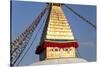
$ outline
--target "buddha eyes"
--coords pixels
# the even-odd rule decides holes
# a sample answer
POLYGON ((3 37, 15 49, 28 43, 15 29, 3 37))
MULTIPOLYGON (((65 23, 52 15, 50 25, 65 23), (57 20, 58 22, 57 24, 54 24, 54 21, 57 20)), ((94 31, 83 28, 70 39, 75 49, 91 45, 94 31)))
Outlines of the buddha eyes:
POLYGON ((53 48, 55 49, 50 49, 50 51, 61 51, 59 50, 67 51, 71 51, 71 48, 53 48))

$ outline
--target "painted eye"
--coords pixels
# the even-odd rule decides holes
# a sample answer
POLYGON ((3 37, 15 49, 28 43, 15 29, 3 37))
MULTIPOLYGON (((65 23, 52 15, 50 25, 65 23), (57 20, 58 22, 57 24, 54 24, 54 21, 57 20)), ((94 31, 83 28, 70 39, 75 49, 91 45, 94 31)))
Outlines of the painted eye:
POLYGON ((55 51, 58 51, 58 49, 55 49, 55 51))
POLYGON ((66 51, 68 51, 67 47, 65 50, 66 51))
POLYGON ((51 51, 54 51, 52 48, 51 51))
POLYGON ((51 51, 55 51, 52 49, 48 50, 51 51))

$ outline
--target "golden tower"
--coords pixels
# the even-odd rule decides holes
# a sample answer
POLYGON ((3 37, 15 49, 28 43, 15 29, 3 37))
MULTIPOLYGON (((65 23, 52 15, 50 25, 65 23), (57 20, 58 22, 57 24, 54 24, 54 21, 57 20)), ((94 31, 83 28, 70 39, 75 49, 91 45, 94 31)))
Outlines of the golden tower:
POLYGON ((49 17, 48 22, 46 22, 43 33, 41 40, 41 42, 39 46, 37 47, 36 54, 39 54, 40 58, 40 60, 50 59, 63 58, 69 58, 76 57, 76 49, 78 46, 78 44, 75 40, 69 24, 68 25, 68 21, 63 12, 61 8, 61 4, 57 3, 52 3, 50 13, 48 19, 49 17))

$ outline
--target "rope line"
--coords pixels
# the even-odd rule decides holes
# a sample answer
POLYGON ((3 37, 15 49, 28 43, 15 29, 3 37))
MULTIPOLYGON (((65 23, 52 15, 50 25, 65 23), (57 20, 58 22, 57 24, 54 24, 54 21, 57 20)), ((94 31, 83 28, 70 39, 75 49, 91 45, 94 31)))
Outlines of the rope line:
POLYGON ((96 26, 89 20, 84 17, 78 13, 72 8, 65 4, 62 4, 71 11, 80 18, 84 21, 91 25, 92 27, 96 29, 96 26))
MULTIPOLYGON (((29 42, 30 38, 32 36, 32 33, 33 31, 32 32, 28 32, 27 34, 31 34, 27 38, 25 42, 26 44, 23 44, 21 45, 21 48, 19 48, 18 47, 15 49, 15 52, 12 55, 12 51, 11 51, 11 58, 14 56, 14 59, 11 59, 11 66, 14 66, 17 61, 25 49, 28 43, 26 43, 29 42), (22 45, 24 45, 23 47, 22 45), (16 51, 16 50, 18 50, 16 51), (15 55, 14 54, 15 53, 15 55), (17 48, 18 48, 18 49, 17 48), (18 51, 18 52, 17 51, 18 51)), ((43 15, 47 12, 47 9, 50 9, 48 8, 49 7, 49 3, 45 8, 39 15, 37 18, 39 18, 39 20, 38 19, 35 19, 36 20, 36 22, 39 22, 43 15)), ((34 24, 33 22, 31 26, 29 26, 29 28, 32 28, 31 26, 34 24)), ((26 29, 26 31, 29 31, 26 29)), ((37 23, 36 24, 38 25, 37 23)), ((15 44, 16 45, 16 43, 15 44)), ((12 44, 11 45, 12 46, 12 44)), ((20 46, 20 44, 19 45, 20 46)), ((14 44, 13 45, 14 45, 14 44)))
POLYGON ((45 23, 45 21, 48 15, 45 15, 45 17, 42 24, 41 25, 41 26, 38 30, 31 44, 24 54, 21 59, 18 63, 17 65, 21 64, 20 63, 23 59, 33 44, 37 37, 39 32, 42 28, 45 23))

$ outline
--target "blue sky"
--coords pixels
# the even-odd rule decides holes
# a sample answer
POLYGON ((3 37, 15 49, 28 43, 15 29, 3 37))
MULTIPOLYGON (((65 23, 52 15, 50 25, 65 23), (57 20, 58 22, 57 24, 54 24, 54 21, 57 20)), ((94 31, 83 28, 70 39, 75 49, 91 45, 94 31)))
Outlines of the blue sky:
MULTIPOLYGON (((62 8, 64 12, 64 13, 68 20, 74 35, 76 40, 78 41, 79 45, 78 51, 81 57, 89 61, 95 61, 96 59, 96 30, 91 26, 82 20, 66 8, 67 7, 62 6, 62 8)), ((12 38, 13 40, 25 30, 39 14, 45 6, 45 3, 29 2, 17 1, 13 1, 12 6, 12 38)), ((69 4, 67 5, 71 7, 80 14, 88 19, 94 24, 96 25, 96 8, 95 6, 79 5, 73 5, 69 4)), ((41 35, 43 29, 42 28, 44 27, 42 27, 38 34, 38 36, 31 47, 31 48, 25 56, 24 58, 19 65, 28 65, 32 63, 40 61, 39 60, 39 56, 34 53, 36 49, 37 45, 39 45, 39 43, 41 35)), ((32 41, 37 33, 36 33, 41 25, 44 19, 45 18, 43 18, 38 26, 34 32, 31 40, 29 41, 31 42, 27 45, 29 46, 32 41)))

